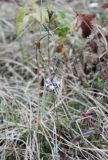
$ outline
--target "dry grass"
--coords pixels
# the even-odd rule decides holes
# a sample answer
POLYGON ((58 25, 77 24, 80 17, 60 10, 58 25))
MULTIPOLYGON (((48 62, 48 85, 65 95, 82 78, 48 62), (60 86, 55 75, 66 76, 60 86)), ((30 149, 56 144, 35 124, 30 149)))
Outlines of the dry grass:
MULTIPOLYGON (((76 73, 74 75, 73 62, 69 60, 68 68, 69 66, 68 73, 62 61, 57 70, 56 75, 60 80, 60 86, 53 91, 48 91, 45 86, 41 82, 54 72, 52 65, 52 63, 46 65, 48 59, 46 55, 47 51, 46 43, 47 37, 42 42, 43 46, 42 51, 44 60, 41 65, 37 64, 35 57, 34 43, 37 38, 46 32, 44 30, 41 35, 39 31, 32 35, 29 31, 34 28, 34 23, 33 26, 29 26, 25 32, 19 37, 14 40, 9 44, 8 44, 5 33, 3 30, 1 46, 6 45, 0 52, 0 126, 0 160, 10 160, 14 159, 19 160, 86 160, 108 160, 108 110, 107 106, 108 98, 108 91, 105 86, 96 93, 93 89, 92 85, 96 79, 91 79, 87 81, 78 77, 76 73), (87 120, 88 119, 92 120, 93 125, 91 126, 87 120), (86 112, 89 117, 84 117, 82 112, 86 112), (88 82, 89 86, 85 83, 88 82)), ((50 42, 51 54, 51 58, 54 50, 53 46, 56 42, 53 34, 50 42)), ((80 54, 81 46, 76 46, 78 54, 80 54)))

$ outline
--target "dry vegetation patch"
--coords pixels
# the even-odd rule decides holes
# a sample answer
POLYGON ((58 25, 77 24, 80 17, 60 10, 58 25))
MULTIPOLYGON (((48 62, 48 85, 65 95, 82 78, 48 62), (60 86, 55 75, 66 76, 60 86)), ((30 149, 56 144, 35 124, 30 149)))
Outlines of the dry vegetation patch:
POLYGON ((66 2, 57 0, 49 2, 43 1, 22 1, 2 0, 0 3, 0 150, 1 148, 0 159, 5 160, 9 160, 13 159, 20 160, 99 160, 108 160, 108 74, 108 37, 107 26, 108 2, 102 2, 97 1, 92 3, 83 1, 79 2, 75 0, 66 2))

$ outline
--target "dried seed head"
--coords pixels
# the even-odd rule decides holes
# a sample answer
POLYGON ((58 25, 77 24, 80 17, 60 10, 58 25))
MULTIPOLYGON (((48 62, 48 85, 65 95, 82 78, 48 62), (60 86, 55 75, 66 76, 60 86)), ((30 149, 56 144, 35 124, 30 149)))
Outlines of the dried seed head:
POLYGON ((50 75, 52 76, 48 76, 45 80, 45 86, 49 91, 53 91, 60 86, 61 80, 56 76, 50 75))

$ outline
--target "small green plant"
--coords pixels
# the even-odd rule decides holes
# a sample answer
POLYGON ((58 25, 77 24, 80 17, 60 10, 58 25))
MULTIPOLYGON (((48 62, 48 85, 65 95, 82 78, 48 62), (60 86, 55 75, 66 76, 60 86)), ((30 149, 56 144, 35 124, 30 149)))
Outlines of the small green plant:
POLYGON ((97 90, 101 91, 102 92, 104 88, 104 80, 98 77, 94 80, 94 82, 93 83, 95 87, 96 85, 97 90))

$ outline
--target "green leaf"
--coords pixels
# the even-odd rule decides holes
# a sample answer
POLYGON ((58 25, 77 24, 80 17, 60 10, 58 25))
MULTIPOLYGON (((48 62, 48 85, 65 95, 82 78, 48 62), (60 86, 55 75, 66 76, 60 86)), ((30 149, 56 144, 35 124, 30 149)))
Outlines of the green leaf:
POLYGON ((63 11, 57 11, 59 12, 55 12, 57 13, 52 17, 51 26, 54 31, 54 33, 61 37, 66 37, 69 31, 69 22, 67 17, 63 11), (52 25, 53 24, 55 25, 52 25))
POLYGON ((24 28, 24 21, 25 13, 26 13, 24 8, 20 8, 16 17, 16 32, 18 36, 23 30, 24 28))
POLYGON ((70 23, 69 22, 68 19, 66 15, 63 11, 59 11, 57 12, 56 13, 55 18, 57 22, 61 25, 65 25, 70 23))
POLYGON ((62 37, 66 37, 67 33, 68 35, 69 27, 67 26, 61 26, 63 27, 59 28, 54 32, 59 36, 62 37))
POLYGON ((43 7, 39 7, 39 6, 35 4, 32 8, 28 7, 20 8, 16 17, 16 32, 18 36, 23 30, 24 30, 27 25, 31 23, 35 20, 36 20, 41 23, 43 23, 41 24, 45 23, 48 18, 47 12, 45 8, 43 7))

